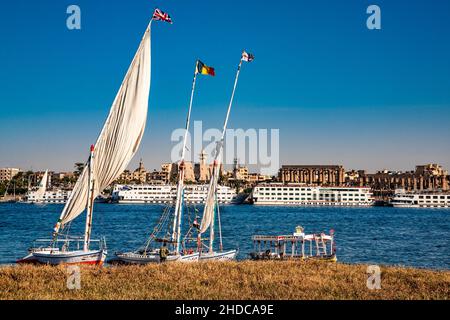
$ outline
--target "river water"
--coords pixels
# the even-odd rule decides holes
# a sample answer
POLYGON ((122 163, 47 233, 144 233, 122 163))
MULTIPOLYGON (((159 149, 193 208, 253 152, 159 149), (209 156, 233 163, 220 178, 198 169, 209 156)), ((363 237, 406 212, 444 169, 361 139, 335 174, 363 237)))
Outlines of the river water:
MULTIPOLYGON (((243 205, 231 206, 221 206, 222 231, 225 250, 239 248, 239 259, 245 259, 253 247, 251 236, 255 234, 270 235, 292 234, 297 225, 302 225, 307 233, 335 230, 335 236, 338 260, 347 263, 365 263, 385 265, 397 265, 439 269, 450 269, 450 209, 416 209, 381 207, 355 208, 331 207, 274 207, 243 205)), ((0 204, 0 264, 9 264, 24 256, 35 238, 49 238, 61 211, 63 205, 32 205, 20 204, 0 204)), ((136 205, 96 204, 94 214, 93 237, 105 236, 110 259, 115 251, 135 250, 145 242, 165 207, 156 205, 136 205)), ((72 233, 81 235, 84 227, 84 214, 74 221, 71 227, 72 233)))

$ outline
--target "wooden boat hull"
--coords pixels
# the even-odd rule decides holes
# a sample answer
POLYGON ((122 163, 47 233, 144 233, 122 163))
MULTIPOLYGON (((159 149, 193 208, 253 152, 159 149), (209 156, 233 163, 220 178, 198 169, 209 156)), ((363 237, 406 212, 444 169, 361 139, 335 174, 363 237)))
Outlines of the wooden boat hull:
POLYGON ((237 255, 237 250, 231 250, 229 251, 223 252, 203 253, 199 256, 200 261, 228 261, 235 260, 237 255))
POLYGON ((166 261, 169 262, 179 262, 184 263, 195 262, 199 261, 199 253, 193 253, 193 254, 174 256, 169 256, 166 261))
POLYGON ((31 253, 24 258, 18 261, 18 263, 32 263, 54 265, 103 265, 106 258, 107 252, 106 250, 73 251, 61 252, 53 252, 46 250, 41 251, 36 251, 31 253))
MULTIPOLYGON (((131 264, 140 264, 161 263, 159 253, 150 253, 146 255, 139 254, 135 253, 122 253, 116 254, 117 259, 120 263, 131 264)), ((197 253, 186 255, 169 255, 164 262, 194 262, 199 260, 199 254, 197 253)))
POLYGON ((159 254, 152 254, 144 255, 133 253, 120 253, 116 254, 116 256, 117 260, 121 263, 128 264, 140 264, 159 263, 160 259, 159 254))

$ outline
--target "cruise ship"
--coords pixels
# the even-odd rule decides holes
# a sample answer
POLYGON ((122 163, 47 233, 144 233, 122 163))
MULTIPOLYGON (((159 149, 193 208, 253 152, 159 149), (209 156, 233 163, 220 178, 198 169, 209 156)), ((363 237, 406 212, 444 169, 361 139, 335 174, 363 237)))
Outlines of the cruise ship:
POLYGON ((26 198, 26 202, 29 203, 36 203, 53 204, 57 204, 66 203, 67 199, 70 197, 71 191, 57 189, 59 190, 48 190, 43 193, 41 197, 41 192, 35 191, 31 191, 27 193, 26 198))
POLYGON ((402 189, 398 189, 390 201, 390 205, 394 207, 415 208, 450 208, 450 193, 429 192, 411 193, 407 193, 402 189))
MULTIPOLYGON (((176 196, 176 186, 166 185, 115 185, 111 197, 112 202, 124 204, 162 204, 171 203, 176 196)), ((208 185, 186 185, 185 192, 186 202, 193 204, 202 204, 206 200, 208 189, 208 185)), ((218 186, 217 199, 220 204, 238 204, 244 202, 245 195, 237 194, 233 188, 222 186, 218 186)))
POLYGON ((287 205, 310 206, 372 206, 374 203, 373 195, 370 188, 362 187, 316 187, 297 184, 262 184, 255 187, 251 196, 252 202, 256 205, 287 205))

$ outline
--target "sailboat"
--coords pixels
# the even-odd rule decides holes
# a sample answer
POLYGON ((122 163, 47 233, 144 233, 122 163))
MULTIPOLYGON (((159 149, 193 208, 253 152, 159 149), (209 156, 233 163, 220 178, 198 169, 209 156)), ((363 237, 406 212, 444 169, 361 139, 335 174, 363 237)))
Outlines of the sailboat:
POLYGON ((176 196, 173 203, 165 209, 152 233, 146 242, 144 247, 132 252, 116 253, 116 257, 120 262, 130 264, 138 264, 157 263, 161 262, 161 249, 169 245, 171 249, 165 261, 168 262, 176 261, 181 262, 189 262, 198 261, 199 257, 199 252, 195 252, 194 248, 188 249, 184 246, 187 237, 181 238, 184 209, 187 208, 185 201, 185 160, 187 145, 187 141, 189 129, 194 95, 197 77, 198 74, 208 74, 214 76, 214 69, 205 65, 199 60, 197 60, 195 68, 189 105, 186 122, 185 133, 183 139, 183 145, 181 154, 181 158, 178 164, 177 189, 176 196), (157 236, 165 228, 169 230, 171 226, 171 233, 159 238, 157 236), (163 247, 159 248, 152 248, 153 242, 162 243, 163 247), (173 220, 170 219, 172 206, 174 207, 173 220))
POLYGON ((32 197, 29 196, 33 193, 29 192, 28 191, 27 198, 29 203, 40 203, 44 202, 44 197, 47 189, 48 175, 48 170, 46 170, 42 178, 39 183, 38 189, 34 192, 32 197))
POLYGON ((87 264, 102 265, 105 260, 107 253, 106 243, 105 239, 95 240, 91 239, 94 199, 124 171, 137 151, 143 136, 146 124, 150 86, 151 50, 151 41, 150 34, 153 17, 149 23, 135 55, 116 96, 102 130, 95 145, 91 146, 88 160, 82 171, 53 231, 53 238, 49 240, 36 240, 40 243, 50 243, 50 245, 39 245, 29 250, 29 254, 17 263, 24 263, 30 262, 54 265, 63 264, 87 264), (70 223, 85 211, 86 213, 85 231, 83 237, 73 237, 68 234, 70 223), (91 243, 98 243, 97 248, 91 249, 91 243))
POLYGON ((222 233, 220 215, 220 210, 217 199, 217 190, 220 171, 220 161, 222 154, 225 135, 232 106, 237 85, 243 61, 250 62, 254 60, 254 56, 244 51, 243 52, 238 66, 231 98, 228 107, 223 127, 221 140, 217 142, 216 147, 212 171, 210 179, 208 192, 204 207, 203 216, 198 234, 198 250, 200 260, 224 261, 229 260, 233 260, 237 257, 238 250, 232 250, 224 251, 223 248, 222 233), (218 220, 219 242, 219 251, 214 251, 215 229, 215 222, 216 216, 218 220), (209 245, 206 245, 207 251, 203 253, 204 244, 201 236, 209 229, 209 245))

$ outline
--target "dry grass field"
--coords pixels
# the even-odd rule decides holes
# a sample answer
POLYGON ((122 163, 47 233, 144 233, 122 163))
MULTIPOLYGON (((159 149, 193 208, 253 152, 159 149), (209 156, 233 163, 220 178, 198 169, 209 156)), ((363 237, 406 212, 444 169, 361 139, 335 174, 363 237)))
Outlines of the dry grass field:
POLYGON ((0 267, 0 299, 119 299, 123 300, 138 299, 238 299, 280 299, 284 300, 291 299, 450 299, 450 271, 434 271, 395 267, 382 267, 381 290, 369 290, 366 285, 367 279, 367 266, 311 261, 278 261, 256 262, 247 261, 243 262, 147 265, 141 266, 81 267, 81 290, 68 290, 67 285, 68 271, 66 267, 28 266, 0 267))

